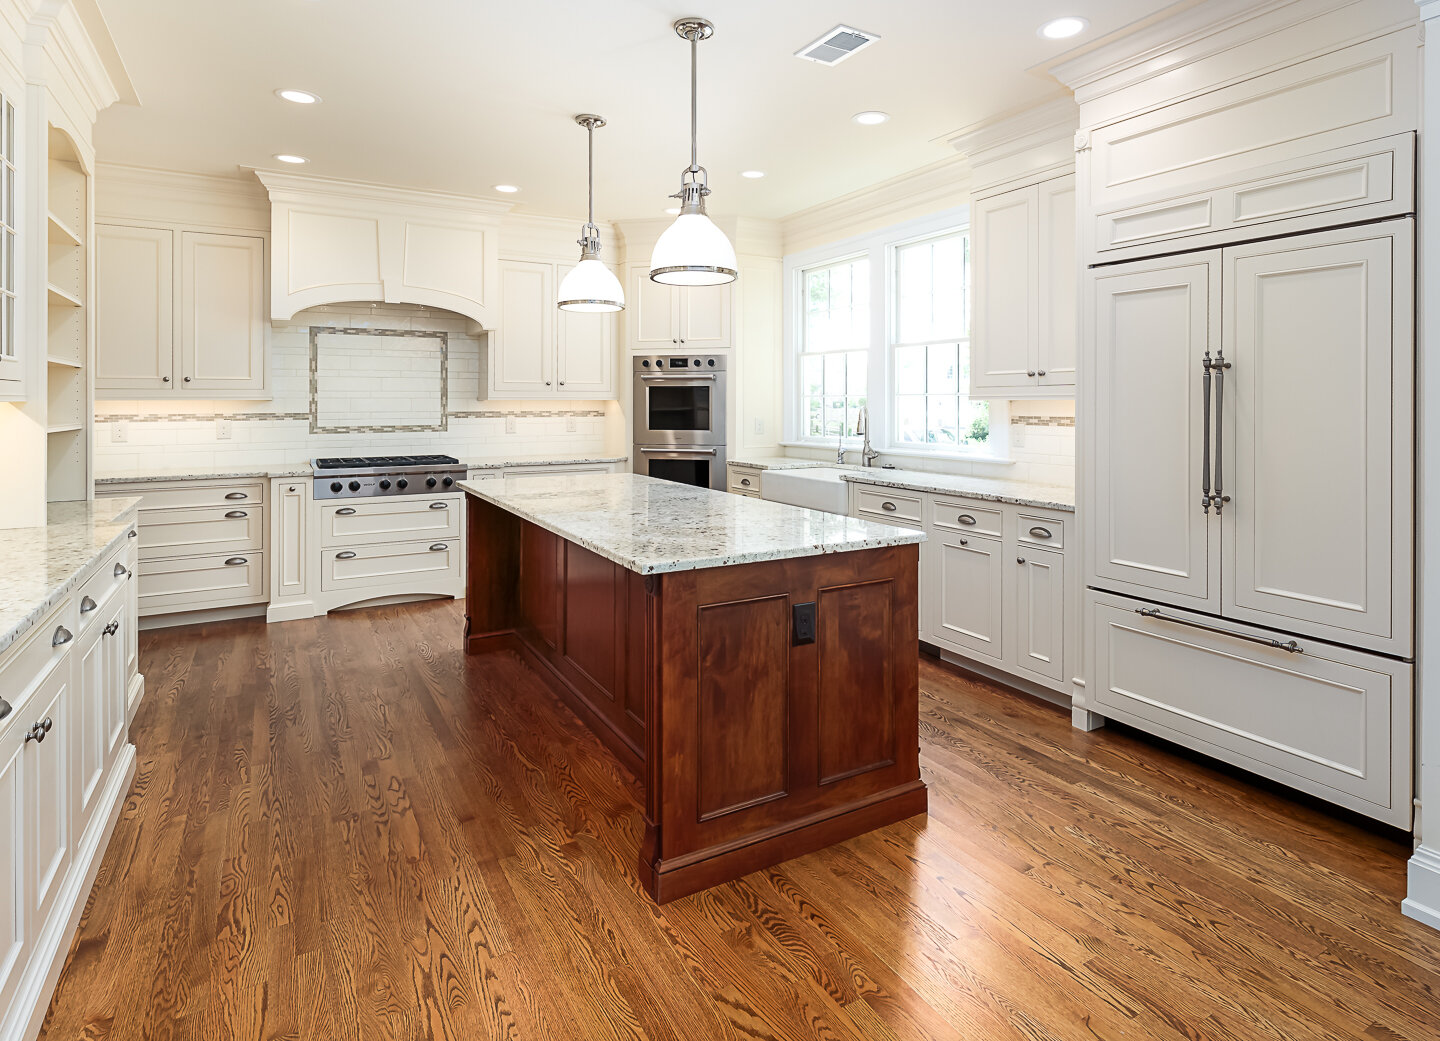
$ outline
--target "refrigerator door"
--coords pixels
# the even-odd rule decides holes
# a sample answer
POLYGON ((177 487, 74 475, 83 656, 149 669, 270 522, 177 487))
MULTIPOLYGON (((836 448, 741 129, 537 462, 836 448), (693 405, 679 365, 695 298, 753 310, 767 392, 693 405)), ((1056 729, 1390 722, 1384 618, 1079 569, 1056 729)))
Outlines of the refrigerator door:
POLYGON ((1087 304, 1086 385, 1091 421, 1084 425, 1083 435, 1090 443, 1084 456, 1094 463, 1086 469, 1089 543, 1085 571, 1085 584, 1218 613, 1220 601, 1220 527, 1205 496, 1210 483, 1209 441, 1214 435, 1205 406, 1204 366, 1207 350, 1219 347, 1221 253, 1210 251, 1133 263, 1095 271, 1087 304))
POLYGON ((1413 221, 1405 219, 1224 249, 1224 354, 1233 367, 1225 374, 1223 479, 1224 483, 1222 610, 1224 616, 1404 657, 1412 654, 1412 594, 1414 300, 1413 221))

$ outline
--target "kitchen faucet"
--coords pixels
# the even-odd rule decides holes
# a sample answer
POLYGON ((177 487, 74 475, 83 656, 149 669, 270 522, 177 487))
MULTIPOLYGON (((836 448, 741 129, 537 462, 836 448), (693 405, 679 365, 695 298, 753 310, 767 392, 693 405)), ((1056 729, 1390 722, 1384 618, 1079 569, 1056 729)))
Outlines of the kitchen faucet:
POLYGON ((857 424, 858 428, 857 433, 864 437, 861 452, 861 466, 869 468, 874 460, 881 454, 872 448, 869 437, 868 407, 861 407, 857 424))

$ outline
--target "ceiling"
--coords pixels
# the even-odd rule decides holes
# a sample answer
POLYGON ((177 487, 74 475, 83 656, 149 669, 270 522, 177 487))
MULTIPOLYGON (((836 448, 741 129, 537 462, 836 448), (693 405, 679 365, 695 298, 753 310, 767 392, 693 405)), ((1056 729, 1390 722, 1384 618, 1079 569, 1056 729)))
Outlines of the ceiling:
POLYGON ((776 218, 952 155, 944 134, 1055 97, 1061 89, 1034 66, 1172 5, 1168 0, 623 0, 249 0, 227 3, 190 0, 99 0, 142 104, 115 106, 100 115, 95 140, 100 161, 233 176, 240 166, 278 167, 274 153, 297 153, 311 160, 295 172, 503 198, 521 212, 577 215, 585 208, 585 139, 572 114, 591 110, 610 120, 596 135, 597 219, 660 217, 688 159, 688 45, 670 29, 676 17, 699 14, 716 22, 716 36, 700 45, 700 161, 710 172, 712 213, 776 218), (834 68, 802 61, 791 54, 842 21, 883 38, 834 68), (1090 19, 1088 32, 1070 41, 1047 41, 1036 34, 1040 23, 1071 13, 1090 19), (301 107, 281 101, 272 92, 286 86, 320 94, 323 103, 301 107), (867 108, 888 111, 890 122, 858 127, 849 117, 867 108), (516 195, 498 196, 492 185, 520 185, 516 195), (762 180, 740 178, 749 168, 766 171, 762 180))

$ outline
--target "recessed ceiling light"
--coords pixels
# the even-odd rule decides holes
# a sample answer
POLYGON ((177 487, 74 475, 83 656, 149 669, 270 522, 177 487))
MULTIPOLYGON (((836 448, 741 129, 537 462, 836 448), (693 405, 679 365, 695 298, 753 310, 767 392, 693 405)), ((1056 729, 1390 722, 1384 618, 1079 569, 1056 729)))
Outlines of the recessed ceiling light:
POLYGON ((275 94, 283 100, 300 105, 308 105, 320 102, 321 98, 317 95, 307 91, 289 88, 275 90, 275 94))
POLYGON ((308 162, 306 158, 301 156, 290 154, 277 154, 273 157, 278 161, 289 164, 304 164, 308 162))
POLYGON ((671 207, 665 209, 664 212, 668 215, 677 215, 681 212, 679 207, 671 207))
POLYGON ((514 193, 520 190, 518 186, 507 184, 498 184, 493 186, 494 190, 503 193, 514 193))
POLYGON ((865 125, 876 125, 881 124, 889 120, 890 116, 884 112, 876 110, 867 110, 855 114, 851 119, 858 124, 865 125))
POLYGON ((765 177, 765 172, 758 170, 747 170, 741 172, 741 176, 748 179, 759 179, 765 177))
POLYGON ((1058 18, 1046 23, 1038 29, 1038 34, 1044 38, 1055 40, 1072 37, 1084 31, 1089 26, 1089 22, 1085 18, 1077 16, 1067 16, 1058 18))

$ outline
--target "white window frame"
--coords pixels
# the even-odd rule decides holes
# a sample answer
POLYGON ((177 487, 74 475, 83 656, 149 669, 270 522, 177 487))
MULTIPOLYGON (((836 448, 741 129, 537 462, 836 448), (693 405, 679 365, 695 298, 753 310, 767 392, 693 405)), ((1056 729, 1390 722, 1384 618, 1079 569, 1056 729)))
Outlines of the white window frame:
MULTIPOLYGON (((969 206, 961 206, 785 256, 784 261, 783 314, 784 358, 783 446, 835 450, 841 439, 806 437, 800 405, 799 350, 803 339, 803 280, 805 271, 865 256, 870 260, 870 322, 867 379, 867 397, 871 446, 885 455, 957 461, 1008 462, 1009 400, 989 399, 990 434, 985 451, 963 450, 957 451, 906 444, 898 446, 893 439, 894 384, 892 334, 895 324, 895 248, 951 231, 969 231, 969 206)), ((864 439, 853 436, 842 440, 847 452, 860 448, 864 439)))

